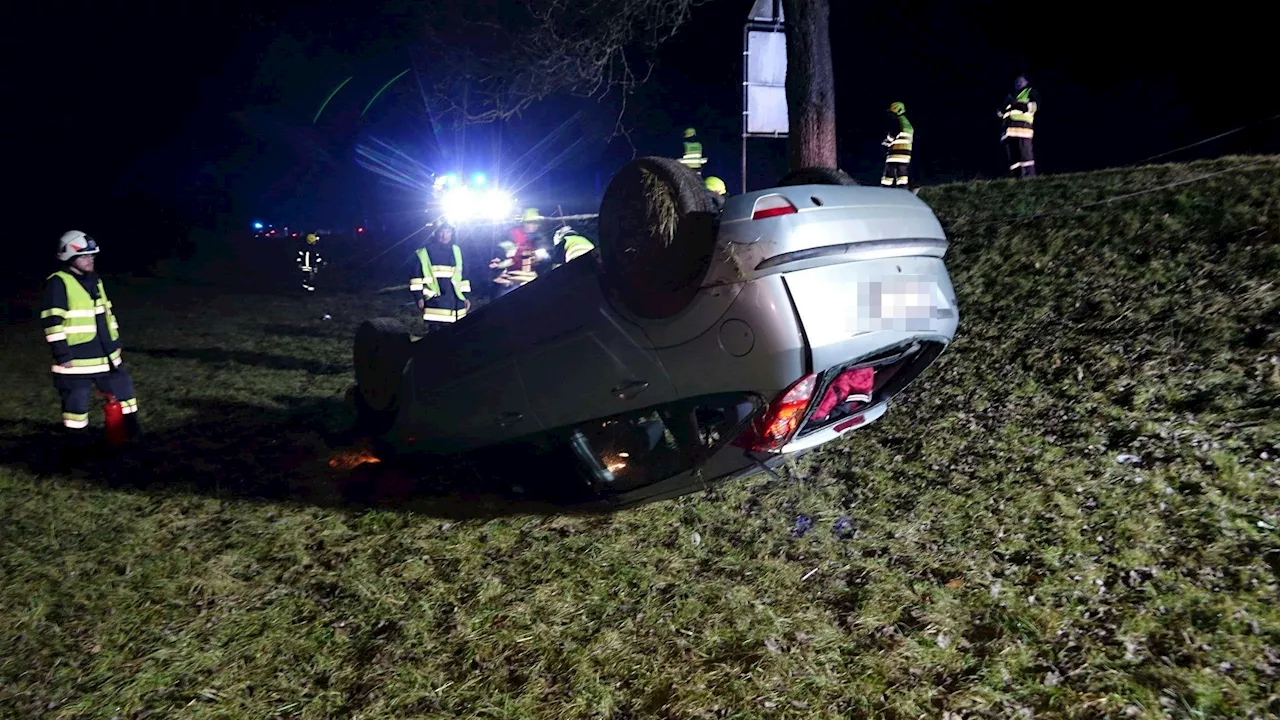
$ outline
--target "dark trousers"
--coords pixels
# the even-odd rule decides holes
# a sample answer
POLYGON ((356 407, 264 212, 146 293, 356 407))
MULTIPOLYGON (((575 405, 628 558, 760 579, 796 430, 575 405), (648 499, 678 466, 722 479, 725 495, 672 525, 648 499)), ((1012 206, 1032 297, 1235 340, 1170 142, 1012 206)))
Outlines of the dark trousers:
POLYGON ((1025 138, 1009 137, 1004 140, 1011 176, 1018 178, 1036 177, 1036 171, 1032 138, 1025 138))
POLYGON ((881 182, 881 185, 887 187, 909 188, 909 163, 886 162, 881 182))
POLYGON ((122 367, 117 367, 109 372, 86 375, 53 374, 53 382, 60 396, 62 408, 63 424, 67 429, 80 430, 88 427, 88 415, 92 389, 96 385, 98 389, 115 397, 121 404, 127 420, 132 419, 131 427, 136 425, 137 402, 131 375, 122 367))

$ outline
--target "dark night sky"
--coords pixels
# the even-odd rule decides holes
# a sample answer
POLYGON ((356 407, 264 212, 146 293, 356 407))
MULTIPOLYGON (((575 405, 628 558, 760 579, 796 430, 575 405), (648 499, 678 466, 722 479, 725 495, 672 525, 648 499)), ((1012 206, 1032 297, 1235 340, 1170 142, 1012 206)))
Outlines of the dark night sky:
MULTIPOLYGON (((354 143, 374 135, 430 162, 432 139, 409 75, 387 92, 360 127, 359 110, 380 84, 404 68, 418 26, 409 9, 386 13, 379 2, 315 4, 230 2, 123 7, 88 3, 48 6, 12 46, 25 61, 10 98, 24 98, 15 112, 21 127, 10 136, 20 158, 20 237, 41 256, 65 228, 77 227, 113 243, 159 243, 191 224, 238 226, 255 217, 295 218, 335 225, 358 222, 361 216, 421 212, 412 194, 379 184, 354 162, 354 143), (311 127, 311 116, 330 87, 351 73, 358 77, 331 104, 320 127, 311 127)), ((1236 11, 1185 15, 1169 7, 1093 2, 1038 6, 987 2, 831 2, 841 165, 865 182, 875 182, 883 159, 884 107, 903 100, 917 131, 915 178, 922 183, 999 174, 1004 160, 994 113, 1016 73, 1026 71, 1043 97, 1036 151, 1041 172, 1062 172, 1126 164, 1277 113, 1275 82, 1264 55, 1265 22, 1250 23, 1236 11), (1010 8, 1040 16, 1033 23, 1010 8)), ((698 126, 714 172, 738 188, 742 24, 752 0, 714 0, 662 51, 656 76, 627 106, 631 140, 640 154, 674 154, 684 125, 698 126)), ((555 100, 502 132, 502 154, 508 163, 575 111, 575 122, 538 156, 546 159, 568 149, 567 161, 524 194, 540 204, 592 204, 597 173, 603 183, 632 152, 626 140, 605 141, 617 104, 555 100)), ((1276 122, 1169 158, 1188 159, 1238 151, 1280 151, 1276 122)), ((784 141, 752 140, 750 146, 752 187, 767 185, 781 169, 784 141)), ((466 157, 482 158, 495 148, 494 128, 469 130, 466 157)), ((446 147, 461 147, 453 137, 440 139, 446 147)))

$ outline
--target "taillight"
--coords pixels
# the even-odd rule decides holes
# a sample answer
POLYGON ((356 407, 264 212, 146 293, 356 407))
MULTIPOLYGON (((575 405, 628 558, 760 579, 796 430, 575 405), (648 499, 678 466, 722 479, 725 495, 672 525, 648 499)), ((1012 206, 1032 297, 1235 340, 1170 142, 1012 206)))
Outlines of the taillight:
POLYGON ((797 213, 797 208, 781 195, 774 194, 761 197, 756 200, 753 209, 752 220, 759 220, 782 215, 797 213))
POLYGON ((798 428, 809 405, 816 386, 816 375, 811 373, 792 384, 773 401, 762 416, 754 420, 752 424, 733 444, 755 452, 773 452, 784 446, 798 428))

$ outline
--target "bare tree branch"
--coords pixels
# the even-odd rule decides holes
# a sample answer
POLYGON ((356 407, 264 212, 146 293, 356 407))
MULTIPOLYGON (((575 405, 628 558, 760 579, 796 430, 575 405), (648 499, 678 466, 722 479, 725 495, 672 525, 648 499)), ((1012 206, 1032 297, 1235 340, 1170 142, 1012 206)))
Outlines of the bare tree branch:
MULTIPOLYGON (((560 93, 602 100, 615 90, 624 98, 647 80, 653 70, 645 54, 672 38, 689 17, 693 8, 710 0, 480 0, 470 3, 414 3, 427 25, 425 44, 432 81, 425 91, 433 110, 452 117, 454 124, 493 122, 518 117, 534 103, 560 93)), ((622 130, 620 117, 616 130, 622 130)))

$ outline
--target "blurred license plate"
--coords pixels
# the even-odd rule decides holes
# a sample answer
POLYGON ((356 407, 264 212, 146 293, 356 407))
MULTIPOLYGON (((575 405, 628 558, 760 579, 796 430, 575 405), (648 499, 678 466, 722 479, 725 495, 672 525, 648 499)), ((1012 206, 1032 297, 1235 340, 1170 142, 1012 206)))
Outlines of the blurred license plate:
POLYGON ((857 332, 870 332, 887 330, 916 331, 933 330, 936 325, 935 320, 944 317, 950 317, 950 307, 939 288, 935 279, 930 276, 899 275, 859 284, 855 323, 857 332))

